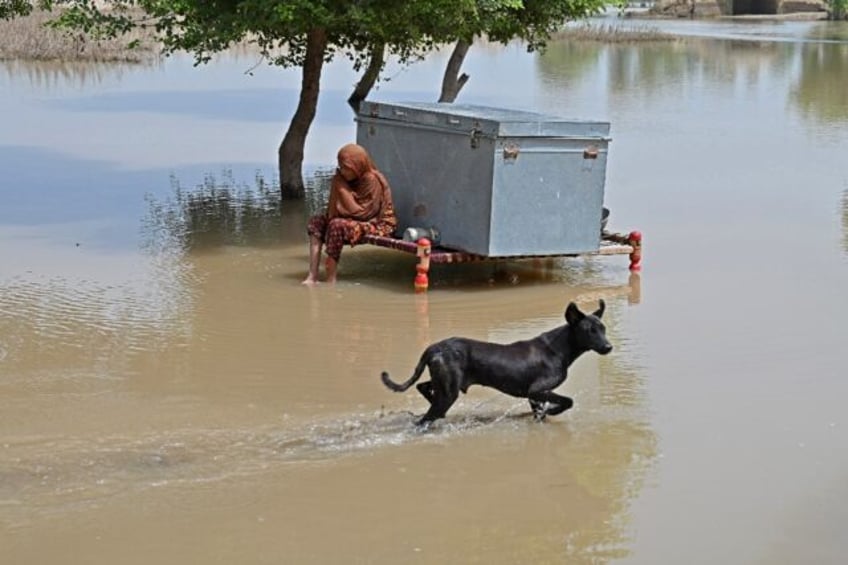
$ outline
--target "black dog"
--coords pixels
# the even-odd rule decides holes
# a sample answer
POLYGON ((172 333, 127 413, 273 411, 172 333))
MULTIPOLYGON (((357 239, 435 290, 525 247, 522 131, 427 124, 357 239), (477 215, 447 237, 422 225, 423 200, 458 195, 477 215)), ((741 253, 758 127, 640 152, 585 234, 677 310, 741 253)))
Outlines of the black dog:
POLYGON ((457 399, 461 390, 465 394, 469 386, 476 384, 491 387, 514 397, 528 398, 536 420, 542 420, 548 415, 557 415, 572 407, 573 399, 551 392, 566 380, 568 367, 584 352, 592 350, 602 355, 608 354, 613 348, 606 337, 604 324, 600 320, 605 309, 605 302, 601 299, 599 309, 591 315, 583 314, 572 301, 565 311, 566 324, 546 332, 534 338, 506 345, 454 337, 432 344, 425 349, 411 377, 401 384, 391 381, 388 372, 381 373, 382 382, 395 393, 405 391, 421 377, 425 366, 429 369, 430 381, 419 383, 416 388, 430 403, 430 408, 418 422, 418 426, 427 426, 433 421, 443 417, 457 399))

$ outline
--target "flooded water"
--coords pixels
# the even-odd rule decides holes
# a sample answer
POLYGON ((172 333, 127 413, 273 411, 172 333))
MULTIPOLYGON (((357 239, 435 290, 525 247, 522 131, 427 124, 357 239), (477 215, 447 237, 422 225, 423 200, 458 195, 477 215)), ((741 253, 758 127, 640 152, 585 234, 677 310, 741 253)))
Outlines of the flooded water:
MULTIPOLYGON (((343 61, 327 67, 319 112, 307 148, 309 198, 280 206, 275 191, 276 148, 297 96, 298 74, 259 66, 250 57, 233 55, 196 70, 182 57, 146 67, 76 67, 0 63, 0 563, 34 563, 841 563, 848 548, 840 527, 848 517, 848 420, 844 411, 848 269, 848 26, 821 22, 632 22, 699 37, 670 43, 623 45, 553 43, 544 55, 526 54, 520 46, 475 46, 469 54, 464 102, 528 109, 613 123, 605 198, 614 230, 644 232, 644 271, 631 277, 625 256, 434 267, 428 295, 413 294, 414 256, 382 249, 345 249, 337 286, 301 287, 307 264, 304 221, 323 201, 327 173, 338 147, 356 135, 345 101, 355 77, 343 61), (590 309, 604 297, 612 355, 581 357, 561 391, 575 398, 575 409, 539 425, 521 401, 473 387, 429 434, 411 427, 426 402, 414 393, 392 395, 378 380, 380 370, 405 377, 428 342, 455 334, 507 343, 557 326, 570 299, 590 309)), ((394 67, 374 98, 434 101, 447 53, 407 68, 394 67)))

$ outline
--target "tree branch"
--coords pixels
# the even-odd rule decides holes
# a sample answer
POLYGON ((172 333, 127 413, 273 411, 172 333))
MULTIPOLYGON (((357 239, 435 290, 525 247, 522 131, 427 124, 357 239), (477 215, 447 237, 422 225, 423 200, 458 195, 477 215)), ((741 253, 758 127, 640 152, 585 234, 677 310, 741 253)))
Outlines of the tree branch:
POLYGON ((384 65, 385 57, 385 43, 380 42, 372 46, 370 53, 370 59, 366 69, 347 101, 355 113, 358 114, 361 102, 366 99, 377 80, 384 65))
POLYGON ((457 42, 447 64, 443 79, 441 93, 438 102, 454 102, 459 93, 470 77, 464 73, 460 76, 460 70, 471 43, 460 38, 457 42))

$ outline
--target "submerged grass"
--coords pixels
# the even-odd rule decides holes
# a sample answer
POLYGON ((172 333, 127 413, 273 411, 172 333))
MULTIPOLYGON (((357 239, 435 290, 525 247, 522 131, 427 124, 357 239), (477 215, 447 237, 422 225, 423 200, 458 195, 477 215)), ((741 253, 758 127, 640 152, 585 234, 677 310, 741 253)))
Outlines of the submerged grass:
POLYGON ((55 10, 51 12, 43 11, 35 11, 29 15, 7 20, 0 20, 0 60, 13 60, 17 59, 51 61, 59 60, 69 62, 112 62, 135 63, 149 62, 159 58, 159 46, 153 37, 148 33, 137 31, 117 39, 94 39, 83 34, 54 29, 46 25, 58 16, 59 12, 55 10), (138 40, 138 46, 131 48, 127 47, 133 40, 138 40))
POLYGON ((592 41, 610 43, 632 43, 639 42, 672 41, 678 39, 674 35, 663 32, 658 29, 649 26, 633 27, 623 27, 611 24, 599 25, 588 23, 579 23, 581 24, 567 26, 554 34, 552 39, 561 40, 592 41))

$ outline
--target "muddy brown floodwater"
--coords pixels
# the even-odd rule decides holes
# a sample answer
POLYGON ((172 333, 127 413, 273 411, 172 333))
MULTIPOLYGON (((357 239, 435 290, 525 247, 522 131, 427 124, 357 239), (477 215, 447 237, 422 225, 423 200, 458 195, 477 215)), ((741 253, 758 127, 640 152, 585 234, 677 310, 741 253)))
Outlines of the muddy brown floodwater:
MULTIPOLYGON (((275 148, 298 87, 298 75, 268 68, 244 75, 253 62, 235 55, 199 69, 179 57, 153 67, 92 70, 7 62, 0 66, 0 493, 0 563, 356 563, 839 563, 848 550, 845 539, 848 420, 844 411, 848 266, 848 53, 844 25, 821 22, 667 23, 674 32, 705 36, 670 43, 625 45, 553 43, 544 55, 528 54, 519 45, 473 47, 464 101, 611 121, 612 131, 605 202, 612 210, 610 228, 645 234, 644 272, 631 277, 625 256, 433 267, 429 294, 413 294, 414 256, 364 246, 343 252, 338 285, 306 288, 306 218, 322 201, 334 152, 356 131, 344 103, 353 75, 342 60, 328 66, 322 102, 307 148, 307 201, 278 205, 273 188, 275 148), (539 425, 522 401, 473 387, 429 433, 417 433, 411 424, 426 404, 415 392, 392 394, 379 383, 380 370, 405 378, 426 344, 453 334, 508 343, 560 325, 569 300, 591 309, 604 297, 612 355, 580 357, 560 391, 576 399, 574 409, 539 425)), ((376 94, 394 99, 431 100, 447 53, 395 73, 376 94)))

